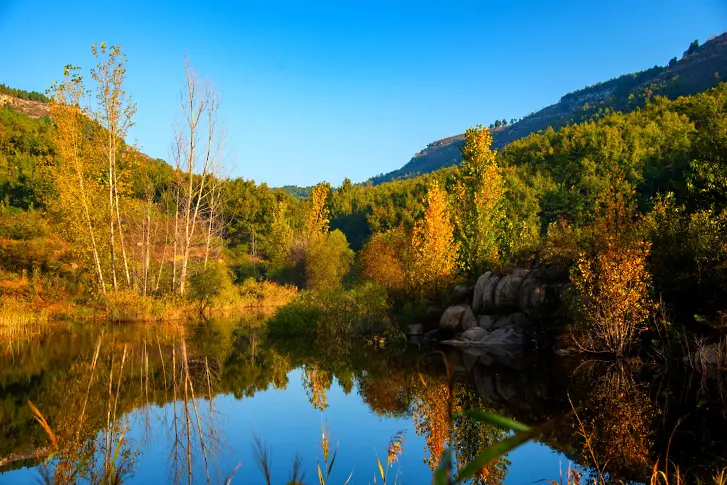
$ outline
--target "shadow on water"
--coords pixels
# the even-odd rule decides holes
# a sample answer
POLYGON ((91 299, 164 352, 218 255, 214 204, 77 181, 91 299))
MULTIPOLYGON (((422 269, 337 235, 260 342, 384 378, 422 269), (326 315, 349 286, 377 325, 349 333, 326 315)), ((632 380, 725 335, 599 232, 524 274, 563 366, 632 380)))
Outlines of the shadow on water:
MULTIPOLYGON (((321 413, 331 406, 329 398, 334 381, 346 395, 356 392, 363 407, 383 418, 408 420, 425 447, 424 460, 434 469, 446 447, 452 448, 455 463, 469 463, 484 447, 508 437, 508 431, 463 417, 450 421, 450 411, 488 409, 532 425, 555 420, 575 408, 578 414, 545 434, 540 441, 560 454, 555 462, 571 463, 613 482, 647 482, 656 461, 679 467, 683 475, 708 478, 727 465, 727 448, 724 385, 719 376, 701 377, 679 368, 667 369, 637 362, 520 358, 514 363, 458 349, 446 349, 450 378, 441 357, 414 345, 383 349, 340 342, 326 345, 294 339, 278 340, 268 339, 259 324, 214 321, 198 327, 178 328, 131 326, 105 328, 54 328, 32 339, 9 343, 0 350, 0 481, 27 467, 40 483, 134 483, 140 457, 152 446, 165 453, 155 466, 165 466, 168 483, 204 483, 247 482, 248 476, 262 477, 250 462, 238 472, 229 434, 250 433, 248 444, 254 442, 250 430, 228 429, 226 415, 215 408, 220 396, 233 396, 235 404, 253 398, 263 391, 302 388, 310 406, 321 413), (290 381, 295 369, 300 373, 300 381, 290 381)), ((476 474, 473 483, 501 483, 516 466, 504 455, 476 474)), ((555 464, 550 476, 533 476, 531 481, 557 477, 560 472, 555 464)), ((357 441, 356 434, 336 436, 342 443, 357 441)), ((356 458, 363 463, 375 462, 374 454, 356 458)), ((274 445, 277 437, 260 437, 274 445)))

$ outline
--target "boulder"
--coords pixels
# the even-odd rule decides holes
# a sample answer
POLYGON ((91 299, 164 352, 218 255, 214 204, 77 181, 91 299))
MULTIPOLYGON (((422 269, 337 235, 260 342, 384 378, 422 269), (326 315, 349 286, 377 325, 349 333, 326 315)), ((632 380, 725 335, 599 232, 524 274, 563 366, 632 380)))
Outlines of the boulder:
POLYGON ((522 282, 519 290, 517 299, 518 303, 518 308, 525 313, 532 316, 540 316, 546 314, 552 307, 550 299, 548 296, 548 289, 547 284, 536 279, 528 278, 522 282))
POLYGON ((481 327, 475 326, 463 332, 458 338, 458 340, 467 341, 479 341, 484 338, 487 331, 481 327))
POLYGON ((412 324, 414 325, 410 325, 408 333, 410 335, 423 335, 423 325, 421 324, 412 324))
MULTIPOLYGON (((528 338, 526 332, 520 329, 509 327, 507 328, 497 328, 485 333, 484 337, 478 341, 479 344, 488 346, 494 349, 502 351, 513 348, 522 348, 527 344, 528 338)), ((497 354, 498 352, 493 352, 497 354)))
POLYGON ((524 333, 529 333, 533 326, 533 321, 528 317, 522 313, 517 312, 502 317, 496 320, 494 324, 491 326, 490 330, 499 329, 515 329, 524 333))
POLYGON ((499 273, 491 272, 489 277, 485 283, 483 288, 482 301, 482 314, 489 314, 494 313, 496 308, 495 303, 495 292, 499 282, 503 276, 499 273))
POLYGON ((441 332, 438 330, 434 329, 429 331, 425 334, 424 333, 423 340, 425 342, 436 342, 440 340, 441 340, 441 332))
POLYGON ((515 276, 520 277, 524 279, 528 277, 531 272, 532 271, 527 269, 521 268, 517 268, 513 270, 512 275, 515 276))
POLYGON ((718 342, 700 347, 698 350, 683 358, 684 363, 692 366, 696 369, 702 371, 713 368, 724 368, 727 361, 727 343, 722 343, 718 342))
POLYGON ((469 305, 465 304, 459 304, 448 307, 440 319, 439 330, 445 333, 451 334, 469 329, 473 327, 477 326, 477 321, 469 305))
POLYGON ((507 275, 499 280, 495 289, 494 296, 494 306, 499 312, 512 311, 517 309, 518 300, 517 299, 518 292, 523 281, 523 276, 507 275))
POLYGON ((458 285, 454 287, 452 295, 452 304, 468 303, 472 297, 473 288, 465 285, 458 285))
POLYGON ((492 328, 495 324, 499 317, 498 315, 482 315, 478 317, 478 326, 486 330, 492 328))
POLYGON ((475 286, 473 298, 472 303, 473 310, 476 315, 482 314, 483 306, 483 297, 485 289, 485 286, 492 272, 487 272, 480 276, 477 281, 475 286))

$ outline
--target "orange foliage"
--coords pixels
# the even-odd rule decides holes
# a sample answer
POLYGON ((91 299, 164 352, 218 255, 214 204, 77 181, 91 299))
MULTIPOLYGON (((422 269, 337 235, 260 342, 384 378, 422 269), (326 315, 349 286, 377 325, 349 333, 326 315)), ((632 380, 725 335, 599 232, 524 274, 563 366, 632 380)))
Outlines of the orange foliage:
POLYGON ((449 387, 444 383, 431 383, 426 386, 422 395, 415 405, 413 415, 416 434, 420 436, 425 436, 426 448, 429 452, 429 456, 425 460, 432 469, 436 468, 445 449, 451 443, 452 423, 450 416, 450 411, 453 413, 461 410, 456 406, 450 410, 450 402, 452 398, 449 387))
POLYGON ((654 304, 650 297, 651 279, 645 265, 650 251, 650 243, 640 236, 632 216, 634 209, 625 203, 623 197, 617 195, 605 203, 605 210, 593 226, 595 254, 581 253, 572 276, 572 280, 582 299, 581 305, 585 319, 596 346, 619 355, 626 353, 654 308, 654 304))
POLYGON ((454 240, 454 228, 450 220, 445 192, 434 180, 427 194, 427 207, 423 220, 418 221, 414 229, 411 242, 413 259, 411 277, 413 286, 417 288, 422 295, 431 295, 447 286, 455 275, 458 247, 454 240))
POLYGON ((405 290, 407 286, 407 247, 406 234, 403 228, 396 228, 383 233, 375 233, 360 253, 360 262, 363 276, 381 285, 393 290, 405 290))

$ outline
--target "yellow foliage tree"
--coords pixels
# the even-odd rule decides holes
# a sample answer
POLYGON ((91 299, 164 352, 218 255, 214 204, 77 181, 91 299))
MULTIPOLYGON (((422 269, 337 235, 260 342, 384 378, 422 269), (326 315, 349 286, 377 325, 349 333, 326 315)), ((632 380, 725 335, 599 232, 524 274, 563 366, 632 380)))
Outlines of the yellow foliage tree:
POLYGON ((58 190, 58 203, 56 208, 64 223, 61 227, 78 252, 90 257, 102 293, 106 295, 106 281, 104 275, 104 264, 100 250, 103 246, 103 231, 98 230, 105 215, 99 208, 103 206, 100 197, 101 191, 98 181, 102 173, 101 168, 94 157, 89 155, 90 148, 85 132, 87 125, 87 117, 79 105, 86 91, 78 67, 68 65, 64 71, 64 80, 52 86, 51 116, 56 126, 54 142, 57 156, 56 163, 55 179, 58 190))
POLYGON ((325 184, 318 184, 313 189, 311 195, 311 204, 308 210, 305 225, 306 237, 310 239, 314 238, 318 235, 327 234, 329 227, 329 212, 327 206, 327 200, 329 189, 325 184))
POLYGON ((504 192, 504 182, 496 163, 495 152, 491 150, 492 137, 488 129, 478 126, 466 131, 464 144, 461 149, 463 160, 459 168, 458 179, 453 189, 454 214, 457 236, 460 246, 458 263, 461 271, 470 276, 477 276, 498 263, 500 252, 498 239, 500 226, 505 218, 502 203, 504 192))
POLYGON ((416 223, 411 239, 412 259, 412 265, 410 275, 412 286, 418 291, 421 296, 431 296, 451 282, 455 274, 458 248, 454 240, 454 229, 449 216, 446 193, 435 180, 430 187, 427 196, 427 206, 424 218, 416 223))
POLYGON ((582 251, 572 274, 572 281, 581 297, 581 309, 590 334, 593 340, 589 345, 620 355, 626 354, 630 346, 642 329, 645 322, 653 310, 654 304, 650 297, 651 278, 646 268, 646 263, 650 250, 650 243, 644 239, 634 221, 632 204, 627 203, 623 194, 607 194, 602 201, 603 210, 591 229, 594 249, 593 254, 582 251))
POLYGON ((407 290, 408 248, 407 234, 401 226, 382 233, 377 233, 373 235, 359 254, 361 269, 363 276, 391 290, 402 291, 407 290))

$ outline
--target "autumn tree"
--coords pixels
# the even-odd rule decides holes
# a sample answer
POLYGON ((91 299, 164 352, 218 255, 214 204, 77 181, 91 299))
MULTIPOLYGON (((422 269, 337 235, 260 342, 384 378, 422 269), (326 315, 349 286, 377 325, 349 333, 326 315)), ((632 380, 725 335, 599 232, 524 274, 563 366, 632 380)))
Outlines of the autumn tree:
POLYGON ((177 127, 173 152, 177 174, 177 184, 176 191, 179 195, 175 224, 175 255, 174 279, 176 282, 176 249, 178 245, 181 258, 177 291, 181 296, 185 293, 190 258, 199 226, 206 220, 204 211, 214 193, 214 184, 211 180, 215 174, 220 172, 220 167, 224 162, 224 133, 221 128, 219 119, 220 101, 216 92, 210 83, 201 81, 187 60, 185 67, 185 84, 180 96, 182 116, 180 123, 177 127))
POLYGON ((110 246, 111 272, 113 287, 117 290, 116 245, 116 230, 118 230, 119 245, 124 266, 124 273, 127 286, 131 286, 129 267, 124 241, 124 232, 121 216, 119 189, 119 180, 118 159, 120 150, 129 128, 133 125, 132 118, 136 111, 136 105, 131 102, 124 89, 126 74, 126 58, 118 45, 108 47, 103 41, 100 45, 93 44, 92 52, 97 61, 96 68, 91 70, 91 75, 96 84, 96 106, 92 113, 94 119, 103 129, 98 143, 108 166, 107 180, 108 190, 110 246))
POLYGON ((650 242, 645 239, 634 222, 634 205, 628 198, 630 194, 612 193, 602 195, 601 204, 601 213, 592 227, 592 250, 582 252, 571 275, 573 283, 581 298, 581 312, 592 341, 585 344, 592 350, 604 350, 620 356, 628 353, 631 345, 643 329, 643 325, 651 314, 654 306, 650 296, 651 288, 651 277, 645 266, 650 252, 650 242))
POLYGON ((284 268, 288 263, 291 249, 293 242, 293 232, 288 219, 288 203, 284 200, 278 200, 273 211, 273 218, 270 231, 268 255, 270 260, 270 269, 274 271, 284 268))
POLYGON ((461 271, 471 277, 476 277, 497 264, 499 259, 499 247, 498 240, 501 224, 505 217, 503 206, 504 183, 495 160, 495 152, 490 150, 492 137, 488 129, 480 126, 466 130, 465 142, 461 148, 463 160, 460 166, 456 184, 453 189, 454 214, 457 241, 460 245, 458 265, 461 271))
POLYGON ((88 142, 85 133, 86 116, 80 105, 85 89, 79 67, 68 65, 64 71, 64 81, 54 84, 51 90, 51 117, 56 126, 55 138, 58 198, 58 207, 65 221, 64 227, 68 233, 69 239, 74 242, 81 251, 91 255, 99 287, 105 296, 106 285, 100 252, 100 243, 98 233, 99 215, 96 209, 100 190, 98 182, 101 172, 93 157, 88 157, 88 142))
POLYGON ((407 290, 407 277, 410 262, 408 236, 405 230, 401 226, 382 233, 375 233, 369 240, 359 254, 359 260, 363 276, 391 290, 402 291, 407 290))
POLYGON ((426 196, 427 207, 423 219, 417 222, 413 231, 411 242, 412 254, 411 283, 421 296, 431 296, 446 286, 455 275, 458 247, 454 240, 454 228, 450 220, 446 192, 440 188, 438 182, 433 181, 426 196))
POLYGON ((353 252, 349 247, 346 237, 340 230, 329 232, 329 212, 327 201, 330 188, 327 184, 318 184, 313 188, 304 227, 305 253, 305 263, 306 283, 309 288, 319 290, 333 289, 339 287, 342 279, 349 270, 353 260, 353 252))

